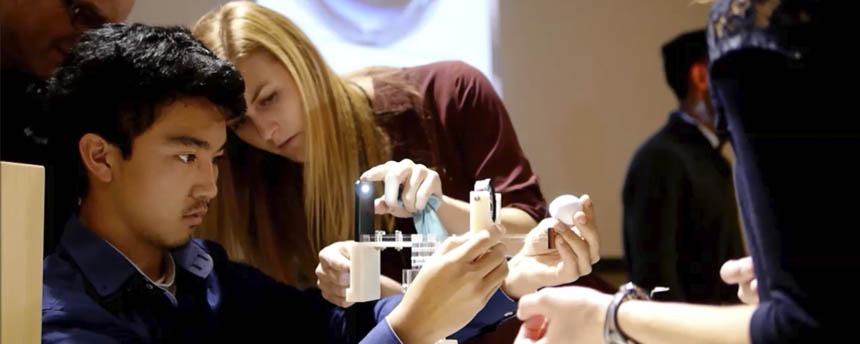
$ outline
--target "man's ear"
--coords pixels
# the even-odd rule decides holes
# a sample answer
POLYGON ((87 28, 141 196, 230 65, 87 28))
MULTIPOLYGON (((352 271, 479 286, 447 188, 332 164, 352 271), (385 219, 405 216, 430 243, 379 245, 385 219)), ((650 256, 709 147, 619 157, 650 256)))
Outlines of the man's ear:
POLYGON ((700 62, 692 65, 690 69, 689 84, 697 96, 697 98, 703 98, 707 94, 708 86, 708 70, 706 62, 700 62))
POLYGON ((115 161, 118 149, 112 145, 100 136, 92 133, 86 133, 79 141, 79 153, 83 164, 88 174, 102 182, 107 183, 112 180, 112 166, 111 162, 115 161))

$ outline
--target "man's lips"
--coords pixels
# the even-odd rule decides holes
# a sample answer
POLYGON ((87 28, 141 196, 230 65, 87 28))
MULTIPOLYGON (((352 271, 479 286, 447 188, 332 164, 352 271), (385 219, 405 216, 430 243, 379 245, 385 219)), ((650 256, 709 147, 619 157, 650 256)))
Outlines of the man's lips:
POLYGON ((183 216, 183 218, 188 219, 195 225, 201 224, 205 215, 208 211, 208 207, 204 206, 205 207, 200 207, 190 210, 192 211, 186 212, 183 216))

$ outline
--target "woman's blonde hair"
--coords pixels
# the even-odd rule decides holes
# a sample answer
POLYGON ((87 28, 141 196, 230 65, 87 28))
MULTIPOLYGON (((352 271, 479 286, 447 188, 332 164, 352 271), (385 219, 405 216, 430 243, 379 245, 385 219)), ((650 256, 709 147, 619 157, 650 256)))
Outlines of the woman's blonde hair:
POLYGON ((348 85, 330 69, 306 36, 287 18, 276 12, 252 2, 237 1, 228 3, 199 19, 193 28, 193 34, 219 57, 233 61, 254 53, 267 53, 282 63, 297 85, 305 116, 306 162, 299 164, 240 143, 228 146, 228 163, 222 165, 222 176, 219 181, 220 196, 212 207, 201 231, 202 236, 221 242, 233 259, 244 260, 283 282, 299 285, 309 282, 296 280, 300 273, 310 278, 317 261, 316 253, 328 244, 352 238, 354 182, 364 170, 390 159, 390 147, 387 136, 374 121, 368 99, 359 89, 348 85))

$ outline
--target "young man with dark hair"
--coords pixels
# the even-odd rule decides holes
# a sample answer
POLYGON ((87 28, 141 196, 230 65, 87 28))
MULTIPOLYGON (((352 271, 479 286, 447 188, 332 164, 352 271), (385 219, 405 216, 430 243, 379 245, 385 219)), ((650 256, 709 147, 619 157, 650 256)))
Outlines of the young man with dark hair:
POLYGON ((714 304, 739 302, 734 287, 721 283, 719 271, 723 262, 743 256, 743 247, 732 180, 731 165, 720 153, 721 142, 714 133, 714 113, 708 90, 707 45, 704 30, 698 30, 680 35, 664 45, 662 51, 666 79, 678 100, 680 106, 669 115, 669 121, 639 148, 630 163, 622 194, 624 210, 623 217, 624 259, 630 281, 647 288, 658 286, 669 287, 668 291, 657 295, 660 299, 667 300, 714 304))
MULTIPOLYGON (((86 33, 48 84, 46 95, 50 110, 65 130, 60 137, 69 164, 78 168, 80 203, 77 216, 69 220, 56 252, 45 259, 43 293, 43 342, 83 343, 258 342, 274 338, 285 340, 297 338, 313 342, 343 342, 357 340, 345 330, 344 310, 324 300, 318 289, 300 291, 273 280, 252 267, 231 261, 217 243, 192 239, 194 229, 202 222, 209 203, 216 195, 217 164, 227 141, 226 121, 244 113, 244 83, 233 65, 214 56, 185 29, 152 27, 138 24, 112 24, 86 33)), ((516 305, 507 295, 516 298, 545 285, 563 284, 579 274, 569 241, 580 239, 569 230, 559 232, 558 251, 523 250, 519 255, 509 277, 501 239, 503 228, 493 227, 475 234, 445 240, 404 295, 354 305, 356 335, 371 343, 442 339, 458 330, 454 337, 465 338, 512 314, 516 305)), ((533 233, 545 233, 546 228, 537 227, 533 233)))

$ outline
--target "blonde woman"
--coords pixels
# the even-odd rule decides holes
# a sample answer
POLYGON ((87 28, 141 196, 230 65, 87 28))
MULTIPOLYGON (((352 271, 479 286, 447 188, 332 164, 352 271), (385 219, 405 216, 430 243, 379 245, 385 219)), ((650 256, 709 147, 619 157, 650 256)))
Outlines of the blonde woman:
MULTIPOLYGON (((491 178, 495 190, 503 194, 502 223, 510 233, 527 233, 547 211, 537 180, 520 147, 504 105, 482 74, 464 63, 444 62, 404 69, 372 68, 342 78, 334 74, 308 39, 290 20, 271 10, 251 2, 231 2, 203 17, 194 25, 193 32, 211 51, 235 64, 245 80, 248 111, 244 117, 229 124, 232 133, 243 142, 228 146, 228 166, 223 166, 220 187, 224 196, 213 206, 203 234, 222 243, 234 259, 247 261, 283 282, 300 286, 310 285, 320 250, 335 242, 351 239, 353 216, 353 184, 357 178, 384 182, 384 193, 376 202, 376 212, 397 216, 394 227, 406 233, 416 232, 410 214, 425 207, 431 194, 443 200, 436 213, 449 233, 464 233, 468 228, 468 194, 476 180, 491 178), (402 208, 397 205, 398 195, 405 203, 402 208)), ((327 250, 317 271, 320 286, 328 300, 342 305, 348 258, 344 250, 327 250)), ((399 279, 404 260, 394 251, 383 252, 383 274, 399 279)), ((578 214, 579 225, 594 229, 593 208, 586 197, 586 213, 578 214)), ((383 295, 400 292, 399 283, 387 278, 383 284, 383 295)), ((596 242, 581 255, 589 263, 597 258, 596 242)))

